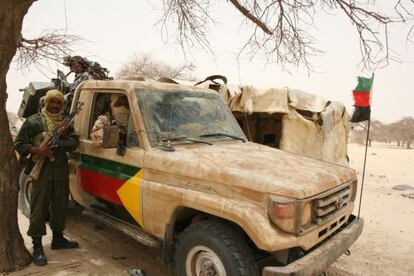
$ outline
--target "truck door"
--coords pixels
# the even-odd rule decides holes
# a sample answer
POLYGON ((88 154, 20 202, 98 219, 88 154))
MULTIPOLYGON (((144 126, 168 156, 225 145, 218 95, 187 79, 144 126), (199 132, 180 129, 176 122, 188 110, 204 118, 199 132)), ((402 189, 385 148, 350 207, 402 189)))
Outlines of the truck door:
MULTIPOLYGON (((118 218, 143 227, 142 209, 141 205, 142 201, 141 181, 143 172, 142 168, 144 156, 144 151, 138 138, 136 120, 133 112, 130 112, 127 119, 126 136, 126 149, 124 155, 118 155, 116 146, 109 148, 105 148, 93 144, 91 134, 94 124, 106 114, 111 112, 110 102, 111 96, 115 94, 127 96, 126 92, 120 91, 94 91, 92 104, 89 121, 84 123, 89 124, 87 137, 83 141, 79 161, 79 176, 78 180, 82 190, 95 198, 98 203, 91 207, 98 209, 118 218)), ((129 107, 131 107, 131 99, 128 99, 129 107)))

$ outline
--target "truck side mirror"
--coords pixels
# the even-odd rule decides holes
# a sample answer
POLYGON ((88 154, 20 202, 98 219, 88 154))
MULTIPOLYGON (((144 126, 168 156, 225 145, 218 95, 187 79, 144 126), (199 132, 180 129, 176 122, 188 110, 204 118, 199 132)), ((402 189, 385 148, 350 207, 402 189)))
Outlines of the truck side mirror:
POLYGON ((118 126, 114 125, 112 126, 105 126, 103 129, 103 136, 102 147, 105 148, 117 148, 119 143, 119 130, 118 126))

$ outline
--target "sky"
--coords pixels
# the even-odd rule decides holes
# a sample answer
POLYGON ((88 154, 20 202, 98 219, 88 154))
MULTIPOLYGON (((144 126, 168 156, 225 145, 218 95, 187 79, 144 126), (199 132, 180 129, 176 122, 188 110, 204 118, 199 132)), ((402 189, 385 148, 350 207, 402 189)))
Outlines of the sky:
MULTIPOLYGON (((315 21, 316 27, 309 29, 316 39, 317 46, 325 53, 310 60, 316 71, 310 73, 304 68, 291 68, 289 72, 284 71, 276 64, 270 64, 261 56, 237 59, 237 55, 252 29, 243 22, 243 18, 228 1, 215 1, 211 9, 215 22, 208 25, 208 37, 212 51, 208 52, 195 48, 189 52, 183 53, 175 38, 176 30, 174 25, 168 25, 168 36, 162 31, 158 22, 162 14, 162 1, 150 0, 145 1, 129 0, 118 1, 100 0, 42 0, 34 2, 25 18, 22 32, 24 37, 33 38, 50 29, 67 29, 68 33, 80 36, 84 41, 77 46, 73 54, 84 56, 99 63, 111 71, 111 75, 115 75, 123 63, 136 53, 149 53, 156 59, 172 65, 179 65, 190 62, 196 66, 194 76, 202 80, 209 75, 218 74, 225 75, 231 84, 253 85, 259 88, 278 87, 286 86, 319 95, 329 100, 339 101, 345 104, 350 113, 353 109, 352 89, 356 86, 356 76, 369 76, 374 72, 363 70, 359 65, 360 57, 358 38, 355 30, 344 17, 337 14, 327 15, 319 12, 315 21)), ((406 43, 405 36, 408 29, 403 25, 390 26, 390 48, 399 55, 400 62, 394 62, 384 68, 376 70, 372 100, 372 117, 388 123, 406 116, 414 116, 414 44, 406 43)), ((13 62, 7 77, 8 91, 7 111, 17 112, 23 94, 18 90, 25 87, 30 81, 46 81, 55 76, 57 68, 67 72, 67 68, 57 63, 50 63, 48 68, 33 67, 22 70, 13 62)), ((385 11, 390 7, 384 7, 385 11)))

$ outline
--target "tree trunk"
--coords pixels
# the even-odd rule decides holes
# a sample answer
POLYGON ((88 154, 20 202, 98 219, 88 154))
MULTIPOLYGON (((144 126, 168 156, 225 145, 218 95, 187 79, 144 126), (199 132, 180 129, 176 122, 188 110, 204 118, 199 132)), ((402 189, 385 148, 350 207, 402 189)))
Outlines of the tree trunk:
POLYGON ((411 149, 410 145, 411 141, 410 139, 408 140, 407 141, 407 149, 411 149))
POLYGON ((0 158, 0 231, 1 235, 0 242, 0 272, 8 272, 18 270, 29 264, 31 260, 31 256, 25 247, 23 240, 18 227, 17 214, 18 184, 18 165, 10 132, 6 108, 7 93, 6 76, 11 62, 15 54, 21 39, 21 32, 23 19, 34 0, 0 0, 0 134, 0 147, 2 151, 0 158))

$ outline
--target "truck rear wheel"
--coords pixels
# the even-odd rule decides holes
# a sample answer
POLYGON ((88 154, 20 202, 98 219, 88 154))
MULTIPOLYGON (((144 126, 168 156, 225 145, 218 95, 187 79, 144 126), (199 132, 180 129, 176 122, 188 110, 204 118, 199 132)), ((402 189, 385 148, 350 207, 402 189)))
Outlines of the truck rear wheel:
POLYGON ((211 220, 205 220, 190 226, 183 232, 175 247, 175 269, 176 275, 180 276, 184 275, 191 276, 205 275, 224 276, 259 276, 257 264, 246 240, 236 228, 229 224, 221 221, 211 220))
POLYGON ((30 204, 31 198, 32 182, 32 178, 28 175, 24 173, 24 170, 22 170, 19 179, 19 189, 20 187, 19 194, 19 205, 18 203, 19 208, 24 215, 28 218, 30 217, 30 204))

